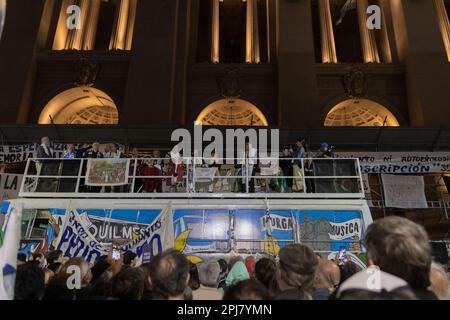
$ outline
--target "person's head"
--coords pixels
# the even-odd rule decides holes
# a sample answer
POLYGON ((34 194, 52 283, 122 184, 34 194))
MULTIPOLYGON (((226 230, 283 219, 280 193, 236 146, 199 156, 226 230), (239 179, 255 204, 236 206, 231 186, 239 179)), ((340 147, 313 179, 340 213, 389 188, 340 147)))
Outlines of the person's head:
POLYGON ((47 268, 53 272, 54 274, 58 274, 61 268, 62 264, 58 262, 53 263, 49 264, 47 268))
POLYGON ((54 276, 55 274, 51 269, 47 268, 45 270, 44 268, 45 284, 46 286, 54 276))
POLYGON ((366 235, 365 242, 367 253, 367 260, 370 265, 376 265, 383 271, 404 279, 412 288, 425 289, 430 285, 429 276, 432 258, 431 255, 431 249, 427 235, 423 227, 405 218, 394 216, 389 217, 377 220, 368 227, 366 235))
POLYGON ((18 253, 17 258, 17 265, 19 266, 25 264, 27 261, 27 255, 23 253, 18 253))
POLYGON ((195 290, 199 289, 200 285, 199 274, 198 270, 197 265, 191 262, 189 262, 190 267, 189 274, 189 284, 188 282, 189 287, 193 290, 195 290))
POLYGON ((253 257, 254 256, 248 256, 245 260, 245 265, 249 274, 250 277, 253 277, 254 274, 255 260, 253 257))
POLYGON ((81 287, 85 287, 88 286, 92 279, 92 273, 90 269, 89 265, 86 260, 80 257, 76 257, 74 258, 70 258, 67 262, 63 264, 60 270, 59 274, 62 279, 66 279, 70 276, 74 274, 74 270, 79 270, 79 274, 81 278, 80 283, 81 287))
POLYGON ((159 150, 153 150, 152 154, 154 158, 160 158, 161 156, 161 154, 159 150))
POLYGON ((138 148, 134 147, 131 152, 133 158, 138 158, 139 154, 138 148))
POLYGON ((313 282, 318 263, 318 260, 312 249, 307 246, 300 244, 291 244, 282 248, 279 253, 279 267, 281 284, 280 289, 283 290, 282 286, 299 289, 299 291, 310 294, 313 289, 313 282))
POLYGON ((450 300, 450 280, 448 275, 443 266, 436 263, 432 263, 430 273, 430 290, 434 292, 437 297, 441 300, 450 300))
POLYGON ((110 264, 107 260, 103 259, 97 259, 97 260, 91 269, 92 277, 92 281, 96 281, 98 279, 107 271, 110 266, 110 264))
POLYGON ((45 136, 41 138, 41 144, 45 146, 49 146, 50 145, 50 141, 49 137, 45 136))
POLYGON ((282 155, 286 157, 286 156, 290 156, 291 154, 290 155, 290 150, 289 146, 284 146, 282 149, 282 155))
POLYGON ((329 144, 325 142, 322 142, 320 145, 320 152, 327 152, 329 148, 329 144))
POLYGON ((224 259, 220 259, 219 258, 218 263, 220 267, 221 272, 219 273, 221 273, 221 277, 227 276, 225 275, 227 274, 229 269, 228 268, 228 264, 226 260, 224 259))
POLYGON ((145 279, 144 274, 141 269, 137 268, 124 268, 120 272, 111 279, 111 284, 112 296, 117 299, 124 300, 141 300, 144 291, 145 279))
POLYGON ((340 278, 341 276, 339 267, 333 262, 329 260, 320 259, 316 272, 314 282, 314 289, 329 289, 330 291, 334 291, 334 289, 340 282, 340 278))
POLYGON ((341 282, 343 282, 355 274, 363 270, 354 262, 349 260, 350 261, 346 261, 343 265, 340 266, 341 278, 341 282))
POLYGON ((62 263, 63 261, 63 252, 60 250, 56 250, 52 251, 49 251, 47 254, 46 259, 49 264, 58 263, 62 263))
POLYGON ((267 288, 261 283, 255 279, 248 279, 239 282, 227 288, 224 293, 223 300, 269 300, 270 298, 269 292, 267 288))
POLYGON ((296 146, 299 148, 301 148, 305 146, 305 140, 302 138, 298 138, 296 142, 296 146))
POLYGON ((118 150, 118 145, 114 143, 110 144, 110 151, 114 153, 116 153, 118 150))
POLYGON ((99 151, 100 143, 98 142, 93 142, 92 147, 93 150, 95 151, 99 151))
POLYGON ((123 254, 123 261, 124 265, 134 267, 136 264, 138 259, 137 254, 131 251, 128 251, 123 254))
POLYGON ((68 144, 67 147, 67 152, 70 153, 74 152, 75 148, 73 144, 68 144))
POLYGON ((230 259, 228 265, 228 269, 231 270, 237 261, 238 262, 244 262, 244 260, 242 256, 238 255, 236 256, 235 256, 231 258, 230 259))
POLYGON ((228 286, 235 284, 240 281, 246 280, 250 278, 249 274, 245 265, 244 262, 239 260, 239 261, 235 262, 231 268, 226 278, 225 283, 228 286))
POLYGON ((189 274, 190 266, 188 261, 183 254, 176 250, 170 249, 153 258, 149 264, 150 279, 152 291, 156 294, 167 299, 181 299, 189 281, 189 274))
POLYGON ((275 279, 276 275, 276 270, 277 270, 275 261, 271 259, 267 258, 261 258, 255 265, 255 278, 261 282, 265 287, 269 289, 272 282, 275 279))
POLYGON ((37 265, 33 263, 27 263, 20 266, 17 269, 14 292, 14 300, 38 300, 42 299, 44 293, 45 287, 45 278, 44 271, 37 265))
POLYGON ((198 265, 198 274, 200 283, 204 286, 212 288, 217 288, 219 284, 220 275, 221 273, 221 269, 219 263, 214 261, 207 261, 209 262, 205 262, 198 265))

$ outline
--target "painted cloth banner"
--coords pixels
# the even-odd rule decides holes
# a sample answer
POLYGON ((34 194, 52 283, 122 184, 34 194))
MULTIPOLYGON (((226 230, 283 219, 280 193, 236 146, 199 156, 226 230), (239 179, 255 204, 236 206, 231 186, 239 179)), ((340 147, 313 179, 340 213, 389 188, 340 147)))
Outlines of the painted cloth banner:
POLYGON ((335 154, 339 158, 356 158, 360 159, 361 171, 363 173, 408 174, 437 173, 450 172, 450 153, 446 152, 416 152, 412 153, 404 152, 339 152, 335 154))
POLYGON ((425 192, 425 186, 423 176, 411 176, 393 175, 383 174, 382 177, 385 201, 386 207, 413 209, 424 208, 428 208, 425 192))
POLYGON ((119 186, 128 184, 129 163, 129 159, 119 159, 89 159, 87 164, 86 181, 86 186, 119 186))
MULTIPOLYGON (((56 241, 56 250, 62 250, 64 255, 70 257, 83 257, 90 263, 94 263, 96 259, 102 255, 108 254, 110 249, 110 244, 99 242, 89 230, 90 227, 85 217, 79 214, 77 209, 70 205, 66 212, 65 221, 56 241)), ((145 257, 152 257, 173 246, 173 224, 172 209, 169 204, 147 228, 141 230, 139 235, 133 240, 121 248, 122 251, 134 251, 142 263, 145 257)))
POLYGON ((21 204, 12 204, 9 213, 6 218, 6 222, 0 230, 0 239, 2 239, 0 246, 0 300, 14 300, 14 291, 15 279, 17 264, 17 254, 19 247, 21 231, 20 233, 23 205, 21 204))
POLYGON ((0 204, 4 200, 14 199, 17 198, 19 193, 23 177, 23 175, 11 174, 0 174, 0 204))

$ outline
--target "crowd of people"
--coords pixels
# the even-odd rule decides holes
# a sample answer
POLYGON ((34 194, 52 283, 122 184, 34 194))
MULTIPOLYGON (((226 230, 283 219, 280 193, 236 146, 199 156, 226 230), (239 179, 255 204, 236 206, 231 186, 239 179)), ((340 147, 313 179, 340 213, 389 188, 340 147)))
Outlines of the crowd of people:
POLYGON ((433 262, 428 237, 423 227, 407 219, 393 216, 378 220, 369 226, 365 239, 367 269, 363 270, 350 260, 327 260, 303 244, 290 244, 283 247, 276 257, 262 257, 256 261, 254 256, 233 256, 227 259, 209 260, 196 264, 191 263, 182 253, 173 249, 167 250, 156 256, 147 264, 139 265, 139 260, 135 253, 125 252, 117 259, 111 254, 100 257, 91 267, 82 257, 68 258, 60 251, 49 252, 46 257, 38 254, 29 259, 20 255, 15 285, 15 300, 97 300, 102 299, 125 300, 328 300, 433 300, 449 298, 449 277, 447 267, 437 265, 433 262), (80 270, 74 279, 74 270, 80 270))
MULTIPOLYGON (((300 192, 307 188, 309 193, 314 191, 313 181, 307 179, 305 187, 302 175, 312 175, 312 163, 302 163, 302 159, 309 157, 314 158, 335 158, 333 147, 326 143, 321 143, 319 150, 313 154, 308 151, 306 141, 302 138, 298 138, 294 146, 286 145, 281 148, 278 167, 274 169, 258 165, 257 152, 248 142, 244 149, 237 159, 251 158, 253 162, 248 163, 237 160, 234 166, 226 166, 224 176, 242 177, 232 180, 227 191, 222 189, 219 191, 244 192, 255 193, 256 187, 265 192, 300 192)), ((99 159, 124 158, 139 159, 130 163, 130 175, 141 177, 152 177, 150 178, 139 178, 135 180, 133 192, 158 192, 195 190, 195 186, 191 186, 183 177, 192 175, 188 170, 192 170, 192 165, 187 167, 183 161, 183 156, 175 149, 162 156, 161 151, 155 149, 151 154, 142 156, 137 148, 133 148, 129 154, 122 150, 119 145, 114 143, 102 145, 98 142, 82 145, 77 148, 72 144, 68 145, 62 156, 65 159, 99 159), (182 159, 179 162, 173 159, 182 159)), ((53 159, 57 157, 57 153, 51 148, 51 140, 47 137, 43 137, 37 151, 37 157, 42 163, 47 159, 53 159)), ((219 168, 218 159, 204 159, 198 158, 195 149, 191 155, 194 166, 200 168, 219 168)), ((211 193, 214 189, 211 182, 207 189, 211 193)), ((101 188, 89 188, 90 191, 99 192, 101 188)), ((218 184, 222 183, 223 179, 215 179, 218 184)), ((104 189, 108 192, 115 189, 104 189)), ((218 169, 215 174, 220 174, 218 169)))

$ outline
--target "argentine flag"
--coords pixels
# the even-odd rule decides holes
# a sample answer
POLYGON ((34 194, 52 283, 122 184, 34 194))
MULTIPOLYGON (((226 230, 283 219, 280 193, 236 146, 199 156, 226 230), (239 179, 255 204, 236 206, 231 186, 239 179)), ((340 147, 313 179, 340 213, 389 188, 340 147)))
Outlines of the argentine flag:
POLYGON ((21 234, 21 224, 23 204, 10 202, 12 208, 7 217, 5 223, 1 231, 3 234, 3 242, 0 248, 0 300, 14 300, 14 289, 17 261, 17 254, 18 252, 21 234))

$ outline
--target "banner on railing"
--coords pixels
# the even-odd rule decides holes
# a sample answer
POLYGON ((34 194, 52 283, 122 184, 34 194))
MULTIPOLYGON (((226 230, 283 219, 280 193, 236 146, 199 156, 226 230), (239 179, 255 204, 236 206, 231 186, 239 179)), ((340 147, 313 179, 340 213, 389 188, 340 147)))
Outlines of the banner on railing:
POLYGON ((447 152, 415 152, 411 153, 405 152, 339 152, 335 154, 339 158, 358 158, 360 161, 361 169, 362 173, 411 174, 435 173, 450 172, 450 154, 447 152))
POLYGON ((21 182, 22 184, 23 175, 13 174, 0 174, 0 203, 4 200, 17 198, 20 190, 21 182))
POLYGON ((411 209, 428 208, 425 192, 424 176, 407 176, 383 174, 382 178, 384 193, 386 207, 401 208, 411 209))
POLYGON ((128 182, 129 163, 129 159, 122 159, 119 158, 115 159, 89 159, 87 164, 86 179, 85 185, 89 186, 117 186, 126 185, 128 182))
MULTIPOLYGON (((94 263, 98 257, 108 254, 110 249, 110 245, 100 242, 96 238, 89 230, 89 226, 85 219, 79 214, 77 210, 71 203, 66 211, 65 220, 56 241, 56 250, 62 250, 64 255, 68 257, 83 257, 90 263, 94 263)), ((123 252, 132 251, 136 253, 141 263, 169 248, 173 248, 173 215, 170 203, 149 226, 141 231, 137 237, 121 248, 123 252)))

